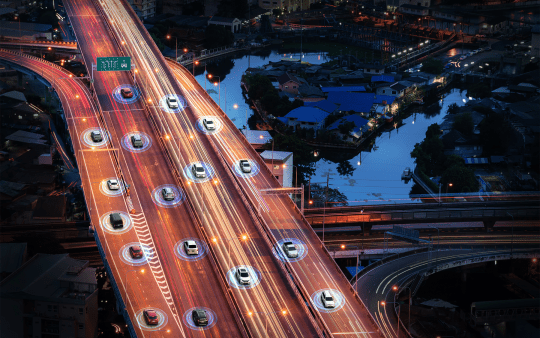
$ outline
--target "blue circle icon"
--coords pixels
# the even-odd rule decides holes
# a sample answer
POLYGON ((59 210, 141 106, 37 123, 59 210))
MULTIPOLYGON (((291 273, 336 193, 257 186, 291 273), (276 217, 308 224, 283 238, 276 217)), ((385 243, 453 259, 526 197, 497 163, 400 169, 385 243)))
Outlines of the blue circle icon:
POLYGON ((140 97, 140 93, 138 89, 136 87, 129 84, 124 84, 117 86, 113 91, 113 98, 118 102, 124 104, 130 104, 137 101, 140 97), (131 92, 131 97, 127 97, 129 94, 127 92, 131 92), (122 94, 124 91, 124 95, 122 94))

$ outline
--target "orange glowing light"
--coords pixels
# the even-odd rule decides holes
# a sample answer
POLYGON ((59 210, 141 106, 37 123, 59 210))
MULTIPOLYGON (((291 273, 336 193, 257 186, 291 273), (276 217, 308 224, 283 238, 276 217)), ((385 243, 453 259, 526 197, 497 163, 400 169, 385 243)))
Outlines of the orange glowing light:
POLYGON ((171 136, 167 135, 164 137, 168 140, 171 138, 169 137, 171 136))
POLYGON ((50 47, 48 47, 48 50, 52 50, 52 48, 50 47))
POLYGON ((121 41, 121 44, 124 45, 125 43, 125 41, 121 41))
POLYGON ((169 39, 172 37, 169 35, 167 35, 166 38, 169 39))
POLYGON ((217 243, 217 238, 212 238, 212 242, 217 243))
POLYGON ((214 180, 213 183, 216 184, 219 182, 216 180, 214 180))
POLYGON ((74 76, 71 74, 69 74, 69 77, 72 78, 74 76))
POLYGON ((211 79, 212 78, 212 74, 208 74, 208 78, 211 79))
POLYGON ((313 201, 311 200, 309 200, 309 204, 313 204, 313 201))
POLYGON ((192 135, 190 135, 190 139, 193 139, 195 137, 192 135))
POLYGON ((342 244, 341 247, 341 249, 344 249, 345 247, 346 246, 342 244))
POLYGON ((398 289, 398 287, 396 286, 394 286, 391 288, 395 291, 399 290, 398 289))
POLYGON ((282 310, 282 314, 285 315, 287 314, 287 311, 286 310, 282 310))
POLYGON ((150 103, 153 101, 149 98, 148 101, 150 103))
POLYGON ((78 93, 75 97, 78 99, 79 97, 78 93))
POLYGON ((135 69, 134 72, 137 73, 138 73, 138 69, 135 69))
POLYGON ((283 164, 282 167, 285 168, 286 168, 286 164, 283 164))
POLYGON ((83 118, 83 122, 86 122, 86 118, 83 118))
POLYGON ((259 138, 262 139, 263 139, 263 135, 260 135, 259 138))
POLYGON ((383 306, 387 305, 386 304, 386 302, 384 301, 382 301, 379 303, 383 306))
POLYGON ((141 273, 144 273, 146 271, 143 269, 141 269, 141 273))
POLYGON ((242 235, 241 239, 242 237, 242 240, 246 240, 247 239, 247 235, 242 235))
POLYGON ((234 109, 237 109, 238 107, 237 103, 236 105, 235 103, 233 106, 234 109))
POLYGON ((218 82, 214 82, 214 86, 218 86, 218 82))
POLYGON ((248 314, 250 316, 254 315, 253 314, 253 312, 249 311, 248 314))
POLYGON ((183 53, 185 53, 189 52, 188 51, 187 47, 186 49, 185 47, 183 51, 185 52, 183 53))
POLYGON ((534 263, 538 262, 537 261, 537 258, 533 258, 532 261, 534 263))
POLYGON ((198 65, 199 63, 199 61, 195 61, 195 65, 198 65))

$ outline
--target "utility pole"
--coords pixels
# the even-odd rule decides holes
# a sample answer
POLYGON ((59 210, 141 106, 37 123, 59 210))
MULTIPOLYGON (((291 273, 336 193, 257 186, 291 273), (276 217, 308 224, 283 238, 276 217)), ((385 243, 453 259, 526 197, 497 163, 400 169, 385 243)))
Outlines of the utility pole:
POLYGON ((327 180, 325 192, 325 198, 323 212, 323 236, 322 241, 324 246, 325 232, 325 220, 326 206, 328 195, 328 187, 329 183, 330 173, 328 173, 327 176, 327 180))

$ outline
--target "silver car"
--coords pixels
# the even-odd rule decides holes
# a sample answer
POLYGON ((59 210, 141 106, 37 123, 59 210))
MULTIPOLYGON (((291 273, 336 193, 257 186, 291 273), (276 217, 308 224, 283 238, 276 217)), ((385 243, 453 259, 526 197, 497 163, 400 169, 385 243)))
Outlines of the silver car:
POLYGON ((143 146, 143 142, 141 136, 138 134, 134 134, 136 135, 131 136, 131 140, 133 147, 138 148, 142 148, 143 146))
POLYGON ((201 164, 197 163, 196 163, 192 165, 192 171, 196 178, 206 178, 206 173, 204 168, 201 164))
POLYGON ((100 131, 92 131, 91 134, 91 138, 93 142, 97 143, 102 141, 103 139, 102 135, 100 131))
POLYGON ((238 282, 243 285, 249 285, 251 282, 251 278, 247 269, 243 267, 241 267, 236 270, 236 274, 235 275, 238 282))
POLYGON ((240 167, 242 171, 242 172, 247 173, 251 173, 251 166, 249 161, 247 160, 240 160, 239 163, 240 163, 240 167))
POLYGON ((282 246, 283 252, 290 258, 297 258, 298 256, 298 252, 296 247, 292 242, 288 241, 289 242, 284 242, 282 246))
POLYGON ((196 242, 192 240, 188 240, 184 242, 184 249, 187 255, 198 255, 198 247, 196 242))
POLYGON ((208 118, 209 119, 205 118, 204 120, 203 118, 203 124, 207 130, 215 130, 215 125, 213 120, 208 118))
POLYGON ((167 97, 166 102, 169 108, 173 109, 177 109, 178 107, 178 102, 176 98, 174 97, 167 97))
POLYGON ((172 188, 166 187, 167 188, 163 188, 161 192, 162 192, 162 197, 163 195, 164 200, 169 201, 170 201, 174 200, 175 196, 174 192, 172 188))
POLYGON ((118 180, 114 179, 111 179, 107 181, 107 183, 108 189, 113 191, 115 190, 119 190, 120 188, 120 186, 118 180))

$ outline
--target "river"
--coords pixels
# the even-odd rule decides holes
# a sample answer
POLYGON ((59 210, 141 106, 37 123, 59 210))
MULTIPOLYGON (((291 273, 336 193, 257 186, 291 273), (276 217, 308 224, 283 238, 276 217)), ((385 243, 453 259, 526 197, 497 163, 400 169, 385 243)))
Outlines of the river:
MULTIPOLYGON (((429 125, 442 122, 450 104, 455 103, 461 106, 468 101, 465 90, 452 89, 445 97, 438 102, 415 108, 415 112, 398 123, 397 128, 390 128, 384 129, 375 141, 378 150, 364 150, 353 153, 339 153, 339 161, 347 160, 355 169, 352 175, 348 177, 338 175, 337 168, 336 155, 331 153, 333 160, 329 160, 330 155, 325 155, 324 150, 316 163, 316 173, 311 179, 312 183, 326 184, 326 176, 330 172, 330 187, 338 190, 346 196, 350 205, 361 204, 396 203, 409 203, 418 201, 409 197, 413 185, 412 181, 406 182, 401 180, 401 175, 406 166, 414 169, 414 160, 409 156, 415 144, 421 142, 429 125), (361 165, 357 164, 361 157, 361 165)), ((264 66, 271 61, 275 62, 287 57, 299 58, 300 55, 280 54, 276 51, 267 50, 260 52, 264 55, 236 55, 209 63, 207 67, 208 73, 213 72, 214 76, 220 76, 221 82, 221 89, 208 80, 205 82, 204 69, 199 69, 196 77, 199 83, 208 90, 213 99, 221 104, 222 108, 239 129, 246 124, 246 111, 247 105, 243 97, 240 82, 242 76, 248 67, 264 66), (238 105, 237 109, 233 108, 234 103, 238 105)), ((324 54, 306 54, 303 60, 315 64, 319 64, 326 61, 324 54)), ((248 118, 253 112, 248 109, 248 118)))

